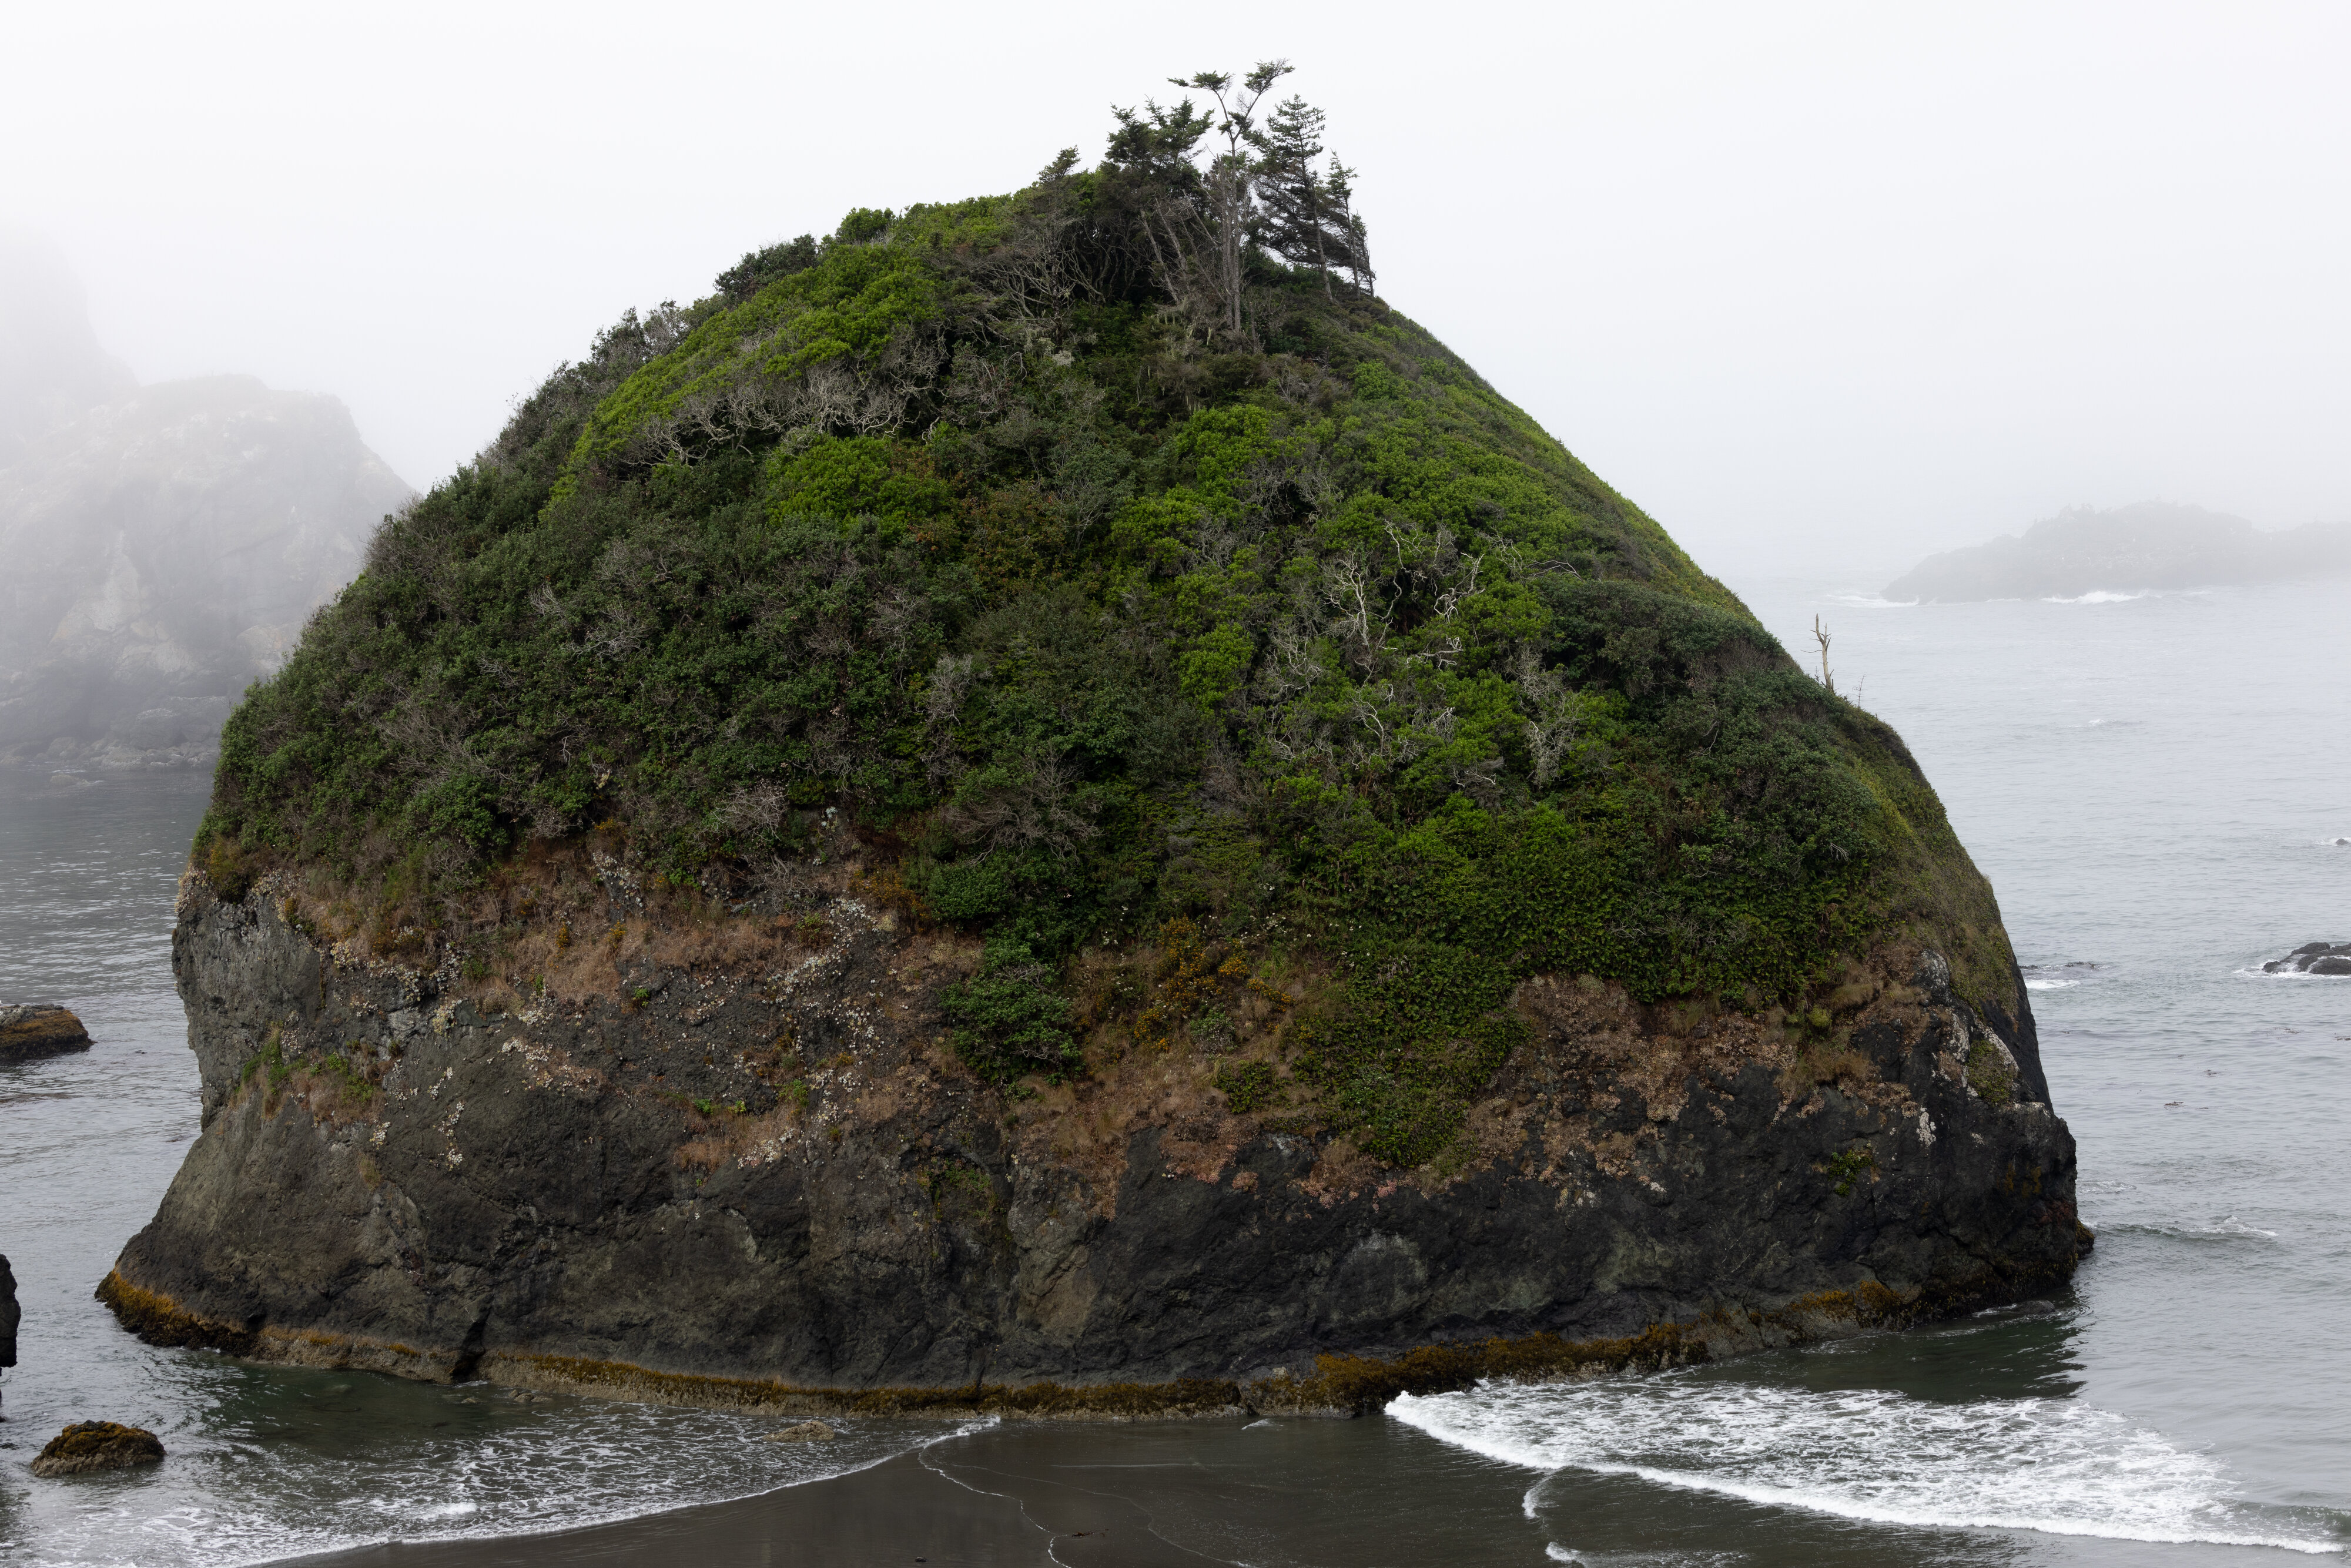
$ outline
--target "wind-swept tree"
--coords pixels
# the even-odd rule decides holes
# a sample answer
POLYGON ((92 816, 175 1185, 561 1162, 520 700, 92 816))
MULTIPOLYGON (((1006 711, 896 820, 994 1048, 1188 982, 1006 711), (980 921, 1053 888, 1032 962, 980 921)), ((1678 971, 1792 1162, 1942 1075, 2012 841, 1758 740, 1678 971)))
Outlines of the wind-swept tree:
POLYGON ((1323 152, 1321 138, 1325 114, 1294 95, 1284 102, 1252 141, 1259 151, 1259 243, 1294 266, 1312 266, 1321 272, 1327 296, 1331 291, 1332 238, 1328 226, 1332 215, 1330 199, 1313 162, 1323 152))
POLYGON ((1181 308, 1188 311, 1204 294, 1213 298, 1215 317, 1224 318, 1213 217, 1207 186, 1193 158, 1212 122, 1187 98, 1170 109, 1147 99, 1142 110, 1113 108, 1117 125, 1110 136, 1104 168, 1116 178, 1104 182, 1100 206, 1105 228, 1139 233, 1150 257, 1147 269, 1181 308))
POLYGON ((1353 185, 1357 173, 1334 159, 1323 186, 1335 213, 1334 231, 1343 236, 1346 255, 1345 263, 1360 292, 1369 294, 1374 291, 1374 277, 1368 249, 1367 229, 1363 218, 1353 210, 1353 185))
POLYGON ((1293 266, 1315 267, 1322 276, 1327 295, 1333 267, 1346 269, 1357 292, 1368 291, 1372 282, 1364 225, 1352 212, 1353 172, 1333 159, 1327 172, 1318 171, 1314 162, 1324 152, 1321 140, 1325 114, 1294 95, 1251 137, 1258 152, 1259 243, 1293 266))
POLYGON ((1081 201, 1064 204, 1069 164, 1057 164, 1040 179, 1037 198, 1086 235, 1085 246, 1100 276, 1087 286, 1100 297, 1120 294, 1138 274, 1153 277, 1177 310, 1210 336, 1245 333, 1242 306, 1245 252, 1254 245, 1297 267, 1315 267, 1330 293, 1332 273, 1344 273, 1354 291, 1368 291, 1372 278, 1363 223, 1352 214, 1352 172, 1333 160, 1319 170, 1324 115, 1294 95, 1260 123, 1262 99, 1291 66, 1277 59, 1261 63, 1238 81, 1227 73, 1203 72, 1173 84, 1209 94, 1205 110, 1189 97, 1168 108, 1148 99, 1141 109, 1117 109, 1104 165, 1081 201))
POLYGON ((1273 83, 1294 69, 1285 61, 1260 62, 1237 87, 1229 73, 1201 72, 1187 79, 1170 78, 1174 85, 1208 91, 1217 106, 1211 128, 1226 141, 1226 149, 1212 158, 1206 176, 1209 210, 1217 242, 1221 274, 1220 282, 1229 329, 1241 331, 1241 251, 1251 225, 1256 164, 1250 154, 1255 134, 1254 110, 1273 83))

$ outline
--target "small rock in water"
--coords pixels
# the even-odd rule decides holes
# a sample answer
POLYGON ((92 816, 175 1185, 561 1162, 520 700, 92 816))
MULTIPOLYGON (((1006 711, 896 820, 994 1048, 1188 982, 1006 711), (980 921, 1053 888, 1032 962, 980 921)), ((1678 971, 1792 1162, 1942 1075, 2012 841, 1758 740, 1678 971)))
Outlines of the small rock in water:
POLYGON ((128 1468, 161 1461, 165 1451, 159 1438, 151 1431, 111 1422, 97 1421, 68 1425, 32 1462, 31 1470, 36 1477, 52 1478, 90 1471, 128 1468))
POLYGON ((0 1254, 0 1368, 16 1365, 16 1343, 22 1311, 16 1300, 16 1282, 7 1258, 0 1254))
POLYGON ((767 1435, 768 1442, 804 1442, 831 1440, 837 1436, 835 1430, 821 1421, 809 1420, 767 1435))
POLYGON ((2293 972, 2326 976, 2351 976, 2351 943, 2330 943, 2316 940, 2296 948, 2283 958, 2267 962, 2262 967, 2265 973, 2293 972))
POLYGON ((0 1061, 12 1061, 89 1049, 92 1043, 79 1018, 65 1007, 44 1004, 0 1004, 0 1061))
POLYGON ((2351 975, 2351 957, 2335 953, 2314 959, 2310 964, 2306 972, 2316 975, 2341 976, 2351 975))

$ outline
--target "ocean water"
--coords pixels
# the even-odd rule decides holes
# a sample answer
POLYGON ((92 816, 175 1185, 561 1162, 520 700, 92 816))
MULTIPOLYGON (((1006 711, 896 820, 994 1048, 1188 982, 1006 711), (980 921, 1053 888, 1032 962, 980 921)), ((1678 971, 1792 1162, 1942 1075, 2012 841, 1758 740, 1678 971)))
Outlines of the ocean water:
MULTIPOLYGON (((1902 731, 1996 889, 2032 987, 2053 1098, 2081 1143, 2083 1210, 2100 1243, 2071 1291, 1949 1324, 1658 1375, 1405 1399, 1369 1420, 1102 1427, 862 1425, 820 1450, 758 1441, 772 1423, 716 1415, 245 1365, 211 1354, 150 1350, 120 1332, 89 1294, 123 1240, 147 1219, 196 1128, 196 1081, 168 969, 171 894, 205 786, 185 774, 56 788, 40 776, 0 776, 0 999, 66 1000, 99 1041, 88 1055, 0 1070, 0 1236, 27 1309, 19 1366, 0 1378, 0 1562, 228 1565, 381 1540, 513 1535, 814 1482, 918 1449, 923 1476, 1016 1498, 1040 1521, 1070 1498, 1128 1511, 1178 1560, 1279 1565, 1444 1563, 1639 1564, 2277 1564, 2351 1552, 2351 1358, 2333 1334, 2351 1286, 2351 981, 2262 975, 2259 964, 2310 939, 2351 940, 2351 593, 2335 585, 1955 606, 1892 606, 1857 586, 1792 580, 1733 585, 1802 657, 1815 613, 1830 626, 1838 686, 1902 731), (97 1416, 155 1427, 173 1456, 152 1471, 37 1483, 24 1466, 60 1424, 97 1416)), ((1056 1561, 1042 1538, 1001 1543, 985 1561, 1056 1561)))

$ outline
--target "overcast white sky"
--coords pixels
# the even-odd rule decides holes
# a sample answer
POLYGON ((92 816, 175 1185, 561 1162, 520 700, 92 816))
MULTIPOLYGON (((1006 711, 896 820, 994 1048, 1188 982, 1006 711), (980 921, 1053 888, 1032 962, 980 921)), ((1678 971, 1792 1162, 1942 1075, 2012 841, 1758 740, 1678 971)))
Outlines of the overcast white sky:
POLYGON ((746 248, 836 223, 842 211, 1016 188, 1063 144, 1098 155, 1112 105, 1168 92, 1164 78, 1286 55, 1361 181, 1384 297, 1430 327, 1719 572, 1831 570, 1889 577, 1924 551, 2011 531, 2071 502, 2197 501, 2275 527, 2351 517, 2351 10, 2339 4, 1916 5, 12 5, 0 64, 0 217, 48 235, 81 271, 100 339, 145 381, 232 370, 345 398, 371 444, 413 483, 427 486, 488 440, 514 400, 625 307, 695 297, 746 248))

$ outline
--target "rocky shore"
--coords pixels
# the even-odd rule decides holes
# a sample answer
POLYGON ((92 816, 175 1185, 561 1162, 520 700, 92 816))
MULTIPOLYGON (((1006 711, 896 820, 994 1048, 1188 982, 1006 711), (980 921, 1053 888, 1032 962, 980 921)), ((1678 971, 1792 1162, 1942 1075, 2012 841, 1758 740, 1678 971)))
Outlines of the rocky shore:
POLYGON ((2262 968, 2268 973, 2300 973, 2325 976, 2351 976, 2351 943, 2330 944, 2323 941, 2314 941, 2298 947, 2283 957, 2264 963, 2262 968))
POLYGON ((1531 1034, 1487 1086, 1462 1144, 1428 1167, 1385 1168, 1277 1112, 1236 1113, 1207 1049, 1135 1050, 1074 1086, 1012 1093, 980 1083, 946 1049, 940 990, 977 967, 976 943, 913 927, 836 861, 810 916, 687 922, 633 910, 616 873, 560 929, 605 967, 602 993, 486 998, 451 950, 430 969, 325 935, 282 881, 227 902, 195 871, 184 882, 173 958, 203 1076, 203 1131, 153 1222, 129 1243, 99 1294, 142 1337, 272 1360, 801 1413, 965 1408, 1070 1416, 1363 1407, 1402 1389, 1705 1357, 2016 1300, 2061 1284, 2089 1244, 2074 1211, 2074 1141, 2051 1107, 2022 985, 1982 1008, 1960 999, 1938 954, 1890 946, 1803 1015, 1639 1006, 1599 981, 1538 976, 1513 1000, 1531 1034))

